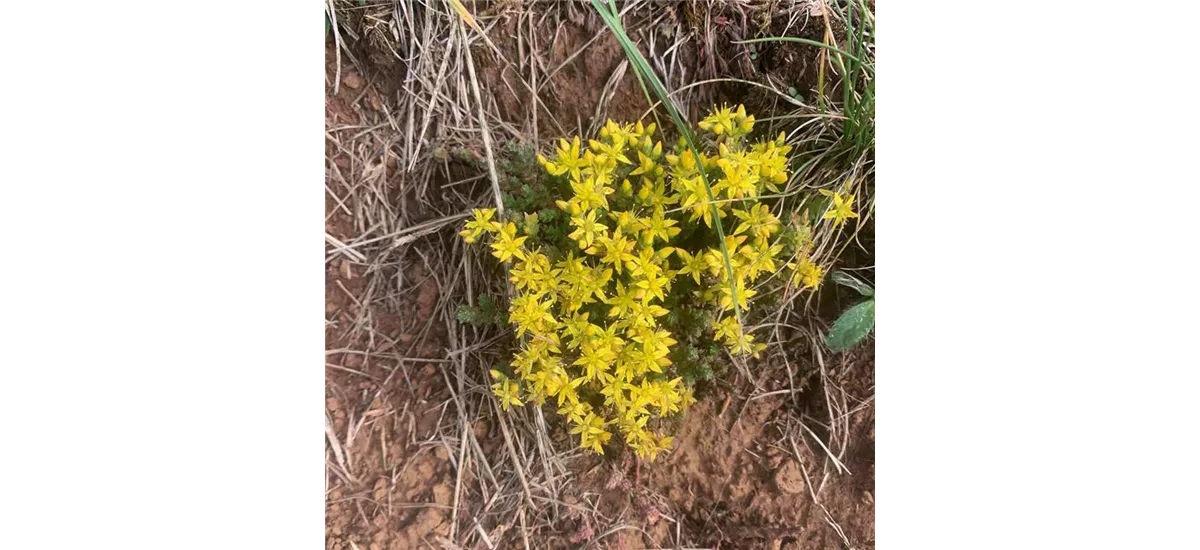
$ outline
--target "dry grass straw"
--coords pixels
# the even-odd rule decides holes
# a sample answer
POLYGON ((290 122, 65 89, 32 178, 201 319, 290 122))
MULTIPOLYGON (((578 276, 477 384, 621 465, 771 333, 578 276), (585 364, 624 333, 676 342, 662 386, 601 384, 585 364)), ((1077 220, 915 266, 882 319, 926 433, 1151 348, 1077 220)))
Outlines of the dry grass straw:
MULTIPOLYGON (((575 450, 556 451, 540 414, 499 414, 487 384, 486 368, 500 359, 494 345, 507 335, 459 324, 453 314, 458 303, 474 303, 478 293, 502 294, 505 290, 485 252, 465 249, 455 232, 471 208, 494 205, 502 209, 492 132, 499 130, 505 138, 533 142, 535 137, 502 122, 477 77, 472 43, 484 39, 487 22, 473 26, 444 4, 364 4, 330 1, 330 16, 371 17, 389 21, 398 36, 394 50, 407 70, 396 97, 381 97, 385 114, 358 108, 362 124, 328 126, 326 135, 329 146, 327 190, 335 209, 353 220, 349 236, 326 233, 327 262, 350 261, 366 282, 361 292, 351 298, 359 307, 350 326, 339 327, 351 342, 365 337, 364 349, 335 349, 327 354, 362 354, 364 366, 354 369, 329 363, 333 369, 369 378, 379 378, 377 364, 388 374, 377 393, 382 394, 394 379, 408 381, 411 366, 431 361, 408 357, 424 345, 435 322, 443 325, 448 351, 438 364, 450 393, 433 439, 409 441, 423 449, 446 448, 453 463, 453 486, 448 543, 454 547, 496 547, 506 535, 536 546, 537 537, 529 533, 558 524, 562 489, 571 479, 565 461, 575 450), (402 310, 402 303, 414 291, 413 282, 404 280, 410 263, 419 262, 441 291, 433 315, 422 325, 406 329, 416 334, 410 343, 385 342, 386 353, 376 351, 388 336, 375 332, 376 316, 402 310), (483 196, 468 194, 471 181, 441 183, 449 173, 447 163, 433 154, 433 148, 475 150, 482 144, 491 192, 483 196), (473 430, 480 423, 500 427, 507 451, 499 455, 485 454, 473 430), (346 169, 333 162, 334 155, 350 159, 346 169), (396 196, 409 197, 397 205, 396 196)), ((357 438, 407 433, 416 436, 412 411, 394 409, 370 418, 351 410, 345 433, 336 433, 327 421, 328 471, 349 488, 360 488, 361 481, 354 476, 357 458, 350 451, 357 438)), ((382 94, 382 87, 348 41, 356 39, 334 32, 336 56, 331 86, 344 92, 346 73, 351 70, 365 78, 358 100, 369 94, 382 94)), ((376 515, 414 504, 390 503, 384 508, 365 506, 354 500, 365 524, 376 515)), ((536 87, 546 62, 537 58, 527 63, 527 94, 536 87)), ((414 457, 408 456, 405 463, 392 465, 397 479, 414 457)), ((334 394, 352 394, 347 388, 330 387, 334 394)), ((532 11, 524 15, 533 38, 532 11)), ((542 57, 531 41, 528 56, 542 57)), ((381 403, 381 394, 362 400, 381 403)))

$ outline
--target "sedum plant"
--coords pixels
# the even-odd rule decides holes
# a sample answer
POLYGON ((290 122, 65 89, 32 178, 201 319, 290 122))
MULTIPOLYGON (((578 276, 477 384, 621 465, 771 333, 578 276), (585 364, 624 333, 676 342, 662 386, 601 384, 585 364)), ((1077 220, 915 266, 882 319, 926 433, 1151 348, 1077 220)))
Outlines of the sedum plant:
POLYGON ((720 342, 730 353, 756 356, 765 347, 744 330, 741 319, 756 294, 755 283, 786 269, 793 284, 815 290, 825 273, 808 255, 813 245, 806 227, 788 231, 788 238, 781 239, 783 224, 759 198, 767 191, 776 192, 788 178, 788 146, 779 138, 749 142, 755 119, 740 106, 716 109, 699 123, 708 149, 697 160, 682 141, 669 150, 655 136, 655 125, 606 123, 596 140, 562 139, 554 158, 537 157, 553 193, 556 211, 510 212, 508 220, 496 219, 495 209, 476 209, 461 234, 468 244, 488 235, 493 256, 510 266, 510 280, 516 291, 508 313, 520 345, 508 368, 492 369, 493 390, 505 410, 531 401, 540 407, 549 402, 579 438, 580 446, 602 454, 615 433, 640 457, 651 460, 672 448, 672 437, 661 433, 663 418, 686 411, 695 396, 671 357, 679 336, 669 329, 670 319, 697 319, 696 311, 708 312, 702 337, 720 342), (563 226, 561 231, 547 230, 549 217, 563 226), (727 230, 723 241, 713 224, 727 230))

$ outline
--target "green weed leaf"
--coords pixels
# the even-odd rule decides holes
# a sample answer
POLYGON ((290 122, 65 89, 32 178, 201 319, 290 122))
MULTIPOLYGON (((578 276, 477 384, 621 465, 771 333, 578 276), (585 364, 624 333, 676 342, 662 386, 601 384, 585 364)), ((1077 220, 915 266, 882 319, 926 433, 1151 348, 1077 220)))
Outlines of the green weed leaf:
POLYGON ((874 324, 875 300, 872 298, 848 309, 837 319, 827 335, 826 344, 832 351, 844 351, 852 347, 861 341, 872 331, 874 324))

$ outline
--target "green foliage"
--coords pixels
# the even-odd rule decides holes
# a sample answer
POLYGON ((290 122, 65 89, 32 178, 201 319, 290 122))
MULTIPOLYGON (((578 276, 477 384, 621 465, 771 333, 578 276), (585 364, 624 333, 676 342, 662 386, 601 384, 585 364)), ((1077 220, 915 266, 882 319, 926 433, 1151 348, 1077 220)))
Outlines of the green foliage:
POLYGON ((536 149, 531 145, 523 144, 510 140, 499 150, 496 166, 499 173, 522 180, 534 179, 538 175, 539 167, 536 158, 536 149))
MULTIPOLYGON (((554 183, 543 177, 536 156, 536 151, 532 146, 519 144, 509 140, 497 153, 496 165, 501 191, 501 198, 507 211, 515 213, 536 212, 539 216, 539 221, 555 221, 553 216, 546 217, 545 213, 555 211, 553 198, 559 195, 554 183)), ((524 219, 513 218, 512 221, 524 222, 524 219)))
POLYGON ((567 236, 570 232, 569 219, 555 204, 555 199, 570 192, 565 178, 548 176, 538 163, 535 148, 509 140, 497 153, 497 170, 501 185, 501 198, 507 213, 506 220, 516 222, 526 235, 554 251, 559 251, 571 248, 567 236))
MULTIPOLYGON (((710 381, 720 364, 720 347, 712 336, 712 315, 707 309, 668 301, 669 313, 662 318, 662 324, 679 340, 669 356, 686 385, 693 386, 699 381, 710 381)), ((676 283, 682 287, 688 285, 689 281, 685 280, 676 283)))
MULTIPOLYGON (((457 147, 450 152, 450 157, 455 161, 473 166, 478 166, 482 164, 480 158, 467 148, 461 147, 457 147)), ((435 149, 435 154, 438 152, 435 149)))
POLYGON ((479 305, 474 307, 466 304, 460 305, 456 313, 456 317, 459 322, 470 324, 474 326, 494 325, 502 327, 508 324, 507 311, 498 305, 491 296, 486 294, 480 296, 478 300, 479 305))
POLYGON ((835 322, 826 338, 826 344, 832 351, 845 351, 862 341, 871 331, 874 325, 874 315, 875 301, 873 297, 863 302, 846 310, 835 322))
POLYGON ((812 226, 816 225, 824 213, 829 210, 832 201, 829 197, 819 194, 815 194, 807 197, 804 197, 800 203, 800 212, 799 216, 802 222, 805 226, 812 226))
POLYGON ((839 270, 831 274, 830 278, 839 285, 852 289, 869 299, 846 310, 835 322, 826 338, 827 346, 834 351, 844 351, 861 342, 871 331, 874 325, 874 300, 875 290, 871 284, 843 271, 839 270))
POLYGON ((689 345, 680 346, 670 357, 675 361, 685 384, 692 386, 701 381, 711 381, 720 366, 720 347, 713 342, 705 346, 689 345))

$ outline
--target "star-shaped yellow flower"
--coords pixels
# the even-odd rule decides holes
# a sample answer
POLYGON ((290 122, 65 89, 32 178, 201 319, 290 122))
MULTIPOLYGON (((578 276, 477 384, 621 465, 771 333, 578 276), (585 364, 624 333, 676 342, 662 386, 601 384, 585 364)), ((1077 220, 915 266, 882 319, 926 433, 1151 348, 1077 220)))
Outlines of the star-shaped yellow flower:
POLYGON ((597 210, 592 210, 581 216, 572 217, 570 221, 571 225, 578 228, 568 236, 577 241, 581 249, 585 249, 592 246, 597 236, 602 235, 604 231, 608 229, 605 225, 597 222, 597 210))
POLYGON ((833 203, 829 210, 823 215, 822 219, 834 219, 833 225, 836 227, 850 218, 858 218, 858 214, 853 211, 852 207, 855 196, 853 194, 849 194, 844 198, 838 193, 822 189, 821 194, 832 198, 833 203))
POLYGON ((521 247, 528 237, 524 236, 518 237, 515 236, 517 231, 515 223, 510 222, 500 230, 496 241, 491 245, 493 249, 493 255, 502 261, 508 262, 514 257, 524 260, 527 255, 521 247))

